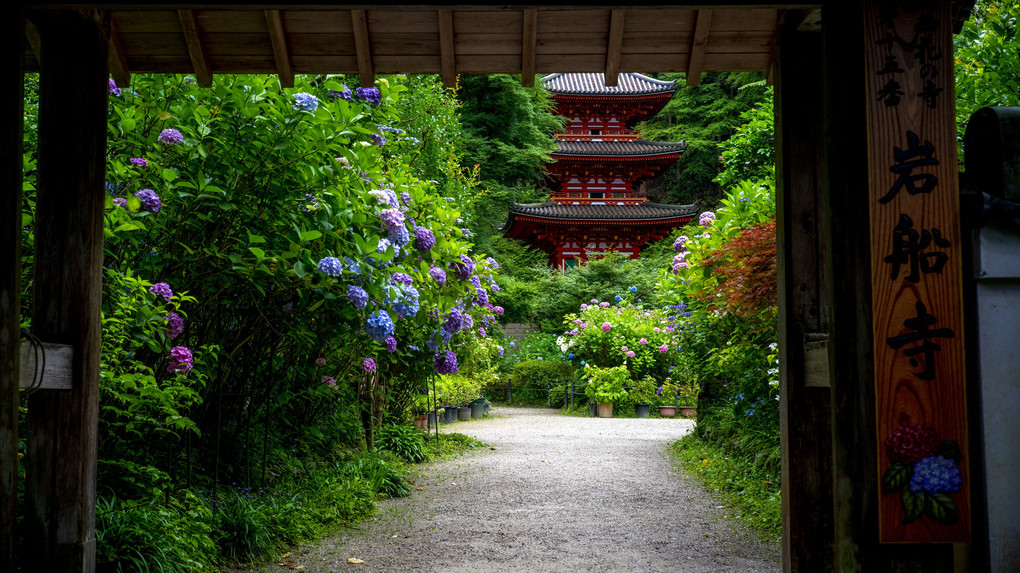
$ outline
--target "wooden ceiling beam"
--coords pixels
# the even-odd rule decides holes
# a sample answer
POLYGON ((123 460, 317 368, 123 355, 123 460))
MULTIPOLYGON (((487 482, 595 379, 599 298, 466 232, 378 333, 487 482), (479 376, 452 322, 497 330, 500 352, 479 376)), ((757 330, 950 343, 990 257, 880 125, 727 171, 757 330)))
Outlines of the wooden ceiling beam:
POLYGON ((210 70, 193 10, 178 10, 178 15, 198 85, 202 87, 211 87, 212 81, 210 70))
POLYGON ((130 73, 126 58, 125 52, 115 26, 111 21, 110 26, 109 65, 112 76, 117 86, 124 89, 130 85, 130 73))
POLYGON ((612 10, 608 37, 606 61, 605 74, 605 82, 606 86, 614 87, 618 85, 618 78, 620 71, 620 65, 622 54, 622 50, 625 10, 612 10))
POLYGON ((457 79, 456 68, 453 14, 451 9, 438 9, 441 59, 441 74, 444 87, 451 88, 455 88, 457 79))
POLYGON ((285 88, 294 88, 294 75, 284 27, 280 10, 265 10, 265 15, 279 78, 281 85, 285 88))
POLYGON ((42 66, 42 44, 40 32, 33 22, 27 19, 25 21, 25 35, 33 51, 36 61, 41 69, 42 66))
POLYGON ((538 12, 536 9, 528 9, 524 11, 522 42, 522 85, 525 87, 533 87, 535 84, 535 68, 537 48, 538 12))
POLYGON ((700 76, 702 72, 709 33, 711 25, 712 13, 712 9, 702 9, 698 11, 689 59, 686 84, 688 86, 698 86, 700 83, 700 76))
POLYGON ((370 41, 367 23, 366 11, 362 9, 353 9, 351 12, 357 59, 361 86, 366 88, 373 87, 375 83, 370 41))

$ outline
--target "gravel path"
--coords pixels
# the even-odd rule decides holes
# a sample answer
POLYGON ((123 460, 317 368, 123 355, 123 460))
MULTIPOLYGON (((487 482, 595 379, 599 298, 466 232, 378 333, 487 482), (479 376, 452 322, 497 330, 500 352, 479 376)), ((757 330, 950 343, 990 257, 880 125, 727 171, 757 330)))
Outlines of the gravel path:
MULTIPOLYGON (((304 571, 421 572, 576 572, 590 569, 601 572, 779 572, 779 547, 764 542, 724 517, 721 504, 686 475, 679 473, 669 460, 666 446, 692 429, 693 421, 674 419, 603 419, 563 416, 553 410, 493 408, 494 417, 443 427, 484 440, 493 447, 453 460, 423 466, 416 481, 420 490, 408 498, 383 502, 375 518, 355 529, 290 554, 287 559, 304 571), (349 557, 362 560, 363 564, 348 564, 349 557)), ((272 564, 263 571, 287 570, 272 564)))

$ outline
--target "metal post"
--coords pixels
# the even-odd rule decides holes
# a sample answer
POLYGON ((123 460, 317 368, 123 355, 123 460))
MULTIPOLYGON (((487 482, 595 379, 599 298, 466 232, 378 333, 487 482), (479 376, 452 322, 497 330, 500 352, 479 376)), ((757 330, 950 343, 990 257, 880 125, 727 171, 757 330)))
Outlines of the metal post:
POLYGON ((570 411, 574 411, 574 402, 575 386, 575 382, 571 380, 570 385, 570 411))
POLYGON ((508 402, 511 406, 512 404, 512 380, 508 380, 508 402))

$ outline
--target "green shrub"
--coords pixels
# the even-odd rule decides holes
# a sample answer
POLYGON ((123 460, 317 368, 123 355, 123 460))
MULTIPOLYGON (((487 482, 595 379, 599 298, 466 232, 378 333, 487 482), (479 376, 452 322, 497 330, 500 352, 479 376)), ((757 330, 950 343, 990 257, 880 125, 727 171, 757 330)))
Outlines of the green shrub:
POLYGON ((189 492, 184 492, 179 500, 175 498, 143 501, 123 501, 114 496, 97 498, 96 514, 97 563, 109 563, 119 571, 146 572, 150 571, 171 572, 208 571, 217 559, 217 547, 211 536, 212 510, 198 498, 189 492))
POLYGON ((375 439, 376 447, 380 450, 391 452, 405 461, 412 463, 420 463, 429 460, 425 447, 424 435, 417 427, 404 424, 398 425, 384 425, 377 433, 375 439))
POLYGON ((371 489, 383 496, 394 497, 405 497, 411 493, 402 470, 395 464, 387 461, 378 455, 364 454, 357 454, 340 467, 340 475, 352 478, 359 478, 371 486, 371 489))
POLYGON ((533 405, 549 405, 551 390, 560 386, 558 393, 559 399, 552 404, 563 404, 563 391, 562 387, 570 383, 576 375, 574 367, 568 363, 552 360, 527 360, 517 364, 511 376, 514 403, 533 405))

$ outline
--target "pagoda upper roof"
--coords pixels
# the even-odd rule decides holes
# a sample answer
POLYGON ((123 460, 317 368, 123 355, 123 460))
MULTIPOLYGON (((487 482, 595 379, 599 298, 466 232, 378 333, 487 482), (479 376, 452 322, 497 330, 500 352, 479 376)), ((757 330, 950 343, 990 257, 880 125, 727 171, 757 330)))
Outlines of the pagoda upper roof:
POLYGON ((682 153, 686 147, 686 142, 653 142, 639 139, 631 140, 605 141, 584 140, 580 141, 558 141, 553 155, 585 157, 583 156, 606 157, 642 157, 657 156, 665 154, 682 153))
POLYGON ((677 89, 676 81, 662 81, 637 73, 619 73, 617 86, 607 86, 605 82, 605 75, 601 73, 555 73, 543 77, 541 81, 546 89, 555 94, 588 96, 593 95, 630 95, 673 94, 677 89))
POLYGON ((640 204, 616 205, 594 205, 588 204, 576 205, 547 202, 530 204, 513 204, 510 209, 511 220, 515 216, 529 216, 555 220, 561 219, 574 221, 581 220, 604 222, 616 221, 621 222, 651 221, 690 217, 696 214, 696 205, 671 205, 645 202, 640 204))

